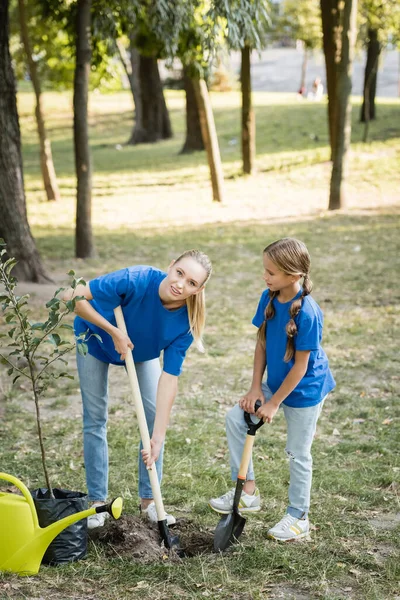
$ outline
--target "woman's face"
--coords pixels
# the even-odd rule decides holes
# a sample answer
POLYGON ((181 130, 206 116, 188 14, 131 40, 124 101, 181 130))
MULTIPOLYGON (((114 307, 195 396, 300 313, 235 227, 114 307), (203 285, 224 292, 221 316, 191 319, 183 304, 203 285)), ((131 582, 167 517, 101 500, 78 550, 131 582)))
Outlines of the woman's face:
POLYGON ((160 287, 161 299, 165 302, 183 302, 187 298, 200 292, 207 278, 207 273, 203 266, 198 263, 194 258, 187 256, 176 262, 171 263, 169 268, 167 277, 163 281, 160 287))

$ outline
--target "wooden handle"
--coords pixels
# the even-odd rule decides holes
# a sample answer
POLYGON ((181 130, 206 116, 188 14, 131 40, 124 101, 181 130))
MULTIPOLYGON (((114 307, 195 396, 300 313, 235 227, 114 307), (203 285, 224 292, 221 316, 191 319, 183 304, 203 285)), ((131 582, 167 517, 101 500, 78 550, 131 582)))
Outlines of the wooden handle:
MULTIPOLYGON (((151 455, 151 449, 150 438, 137 376, 133 358, 132 351, 128 348, 125 361, 134 401, 143 448, 151 455)), ((154 500, 157 512, 158 521, 164 521, 166 517, 157 473, 155 463, 148 467, 148 471, 154 500)), ((125 320, 120 306, 114 310, 117 326, 122 332, 128 335, 126 327, 125 320)))
POLYGON ((251 435, 247 435, 246 438, 244 447, 240 466, 238 475, 238 479, 246 479, 247 472, 251 457, 254 441, 255 436, 251 435))

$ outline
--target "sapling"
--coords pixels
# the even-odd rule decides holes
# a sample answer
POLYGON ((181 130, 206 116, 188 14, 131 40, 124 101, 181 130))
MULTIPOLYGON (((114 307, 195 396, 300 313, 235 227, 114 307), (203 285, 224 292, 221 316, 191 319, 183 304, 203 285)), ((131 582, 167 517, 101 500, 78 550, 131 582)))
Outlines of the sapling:
MULTIPOLYGON (((86 333, 66 340, 62 338, 62 330, 74 331, 72 326, 63 322, 66 316, 74 311, 76 302, 83 298, 79 296, 71 300, 63 301, 57 295, 66 288, 59 288, 45 305, 48 313, 45 322, 31 322, 28 304, 29 294, 18 296, 16 292, 17 280, 11 273, 17 261, 13 257, 6 259, 5 242, 0 238, 0 302, 8 332, 0 334, 0 361, 8 367, 7 374, 12 377, 12 386, 21 378, 25 378, 28 382, 35 404, 37 429, 46 484, 51 497, 54 498, 46 463, 46 456, 43 438, 40 409, 40 398, 54 381, 61 378, 73 379, 72 374, 55 369, 56 363, 68 363, 63 357, 74 349, 76 345, 80 354, 87 354, 86 333)), ((79 283, 85 285, 84 279, 75 277, 75 272, 71 270, 68 274, 72 280, 70 285, 74 290, 79 283)))

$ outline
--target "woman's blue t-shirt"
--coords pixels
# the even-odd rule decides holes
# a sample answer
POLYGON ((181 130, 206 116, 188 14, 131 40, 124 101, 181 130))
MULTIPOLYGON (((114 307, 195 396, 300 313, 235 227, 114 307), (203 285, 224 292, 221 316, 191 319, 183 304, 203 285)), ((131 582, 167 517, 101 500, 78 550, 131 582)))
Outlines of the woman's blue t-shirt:
MULTIPOLYGON (((308 295, 303 299, 301 308, 295 319, 297 334, 294 338, 295 350, 310 351, 310 355, 306 373, 294 390, 287 397, 283 403, 291 407, 307 407, 317 405, 336 385, 328 364, 327 356, 321 346, 323 323, 323 315, 321 309, 312 297, 308 295)), ((277 391, 294 364, 294 359, 288 362, 284 362, 287 341, 286 326, 290 318, 289 308, 294 300, 284 303, 280 303, 277 298, 273 298, 273 304, 275 311, 274 317, 266 322, 267 383, 273 394, 277 391)), ((267 288, 262 294, 252 323, 259 328, 265 320, 265 310, 269 300, 269 292, 267 288)), ((301 292, 296 297, 300 296, 301 292)))
MULTIPOLYGON (((136 363, 158 358, 163 350, 163 370, 172 375, 180 375, 187 350, 193 341, 190 329, 186 304, 177 310, 170 311, 163 306, 159 294, 159 286, 167 273, 149 266, 133 266, 90 280, 89 285, 93 298, 90 302, 94 309, 115 326, 114 308, 121 305, 129 337, 134 345, 133 356, 136 363)), ((103 362, 119 365, 125 364, 115 350, 113 341, 110 335, 100 328, 77 316, 74 322, 75 333, 78 335, 89 330, 86 341, 89 353, 103 362), (90 333, 98 334, 102 341, 100 341, 90 333)))

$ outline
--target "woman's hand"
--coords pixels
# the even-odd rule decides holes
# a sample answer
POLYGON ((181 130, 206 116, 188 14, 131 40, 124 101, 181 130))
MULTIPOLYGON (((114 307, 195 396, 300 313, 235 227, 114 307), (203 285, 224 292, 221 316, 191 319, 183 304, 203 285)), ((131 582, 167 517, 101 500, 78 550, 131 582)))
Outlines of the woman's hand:
POLYGON ((152 438, 150 441, 151 449, 150 453, 146 450, 143 449, 141 452, 143 461, 147 468, 150 468, 154 462, 158 460, 161 451, 163 440, 156 440, 152 438))
POLYGON ((279 408, 280 404, 276 402, 272 398, 267 402, 265 403, 257 410, 256 415, 258 418, 263 420, 264 422, 271 423, 273 419, 279 408))
POLYGON ((265 400, 261 387, 257 388, 251 388, 249 392, 239 400, 239 406, 246 412, 250 414, 254 414, 255 413, 254 409, 256 401, 259 400, 264 404, 265 400))
POLYGON ((125 360, 128 348, 132 350, 134 346, 129 337, 122 332, 122 331, 115 327, 115 331, 112 333, 112 337, 114 344, 116 352, 121 355, 121 360, 125 360))

